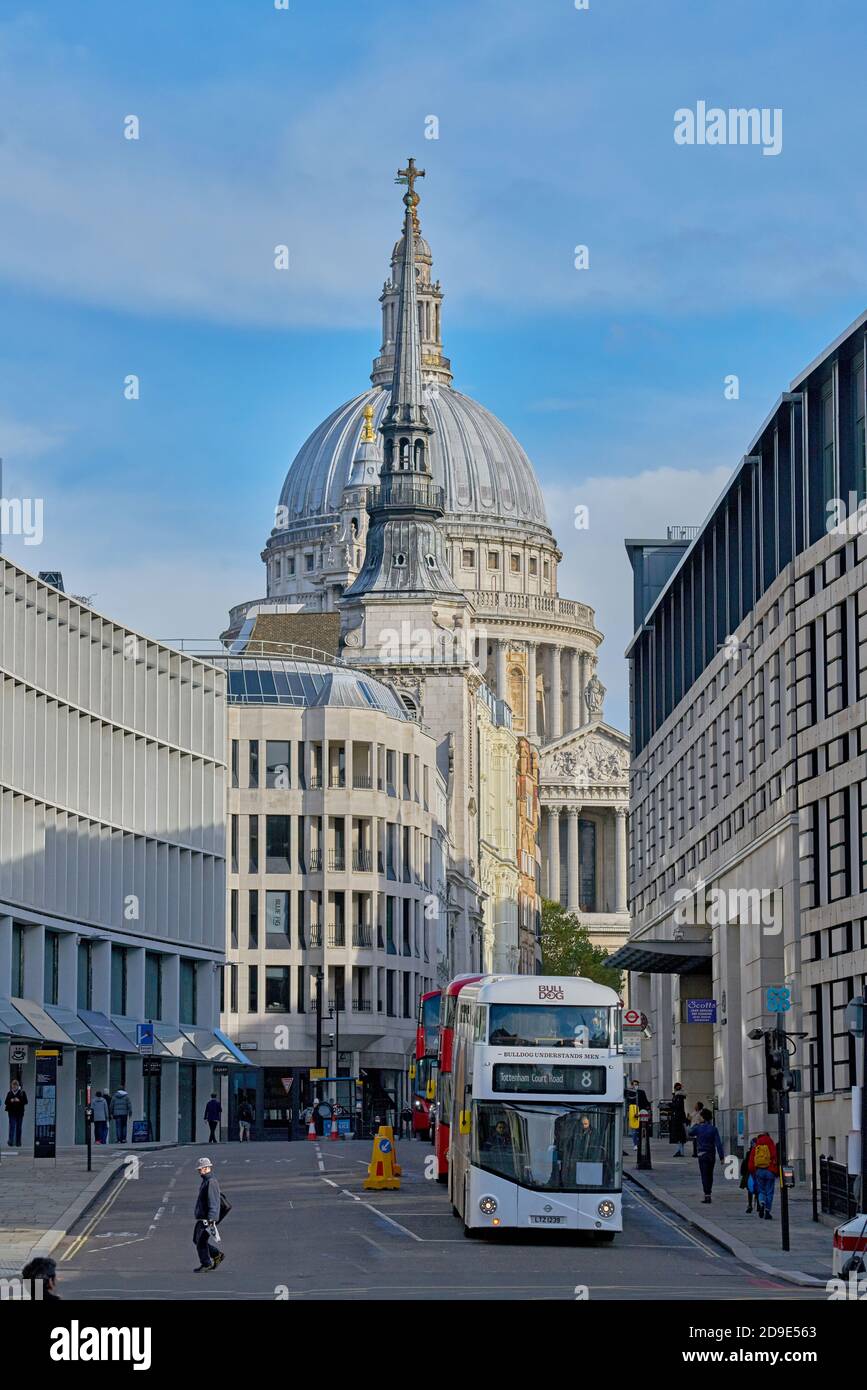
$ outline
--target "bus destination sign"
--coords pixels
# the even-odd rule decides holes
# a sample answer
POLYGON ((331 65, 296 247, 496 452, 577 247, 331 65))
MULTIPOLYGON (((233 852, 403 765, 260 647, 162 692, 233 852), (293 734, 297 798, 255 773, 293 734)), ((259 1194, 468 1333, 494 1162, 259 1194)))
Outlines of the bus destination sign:
POLYGON ((510 1063, 496 1063, 493 1068, 493 1080, 492 1087, 495 1092, 567 1094, 600 1094, 606 1091, 606 1069, 602 1066, 560 1065, 517 1065, 510 1063))

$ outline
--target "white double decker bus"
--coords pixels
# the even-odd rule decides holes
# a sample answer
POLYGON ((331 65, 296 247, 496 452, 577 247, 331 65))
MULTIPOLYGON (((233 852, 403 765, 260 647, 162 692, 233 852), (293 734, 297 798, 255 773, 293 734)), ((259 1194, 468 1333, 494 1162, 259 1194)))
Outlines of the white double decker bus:
POLYGON ((461 989, 455 1021, 448 1188, 455 1214, 462 1218, 466 1236, 497 1228, 583 1229, 609 1242, 622 1227, 622 1154, 624 1080, 620 999, 612 989, 580 977, 488 976, 461 989))

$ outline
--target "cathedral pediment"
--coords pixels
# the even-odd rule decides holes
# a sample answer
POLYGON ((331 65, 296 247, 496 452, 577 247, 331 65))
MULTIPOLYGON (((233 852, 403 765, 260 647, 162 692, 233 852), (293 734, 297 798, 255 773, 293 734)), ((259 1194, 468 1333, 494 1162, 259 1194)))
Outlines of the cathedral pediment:
POLYGON ((540 781, 543 787, 567 786, 571 789, 603 791, 608 788, 623 796, 628 790, 629 768, 629 739, 624 735, 601 721, 590 724, 568 734, 542 749, 540 753, 540 781))

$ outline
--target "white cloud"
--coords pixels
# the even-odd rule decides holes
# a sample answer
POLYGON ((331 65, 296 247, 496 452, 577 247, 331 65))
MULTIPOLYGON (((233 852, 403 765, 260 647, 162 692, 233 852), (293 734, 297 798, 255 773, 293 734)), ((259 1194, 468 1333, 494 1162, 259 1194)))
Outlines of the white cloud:
POLYGON ((731 475, 731 469, 721 465, 704 472, 697 469, 665 466, 646 470, 632 476, 588 476, 577 481, 574 486, 546 489, 545 495, 549 516, 565 518, 556 535, 563 553, 558 579, 560 595, 591 604, 595 611, 597 625, 606 638, 600 651, 600 677, 608 689, 605 712, 609 722, 628 729, 628 667, 623 654, 632 636, 632 572, 624 546, 625 538, 665 538, 668 524, 701 524, 731 475), (573 516, 576 503, 589 507, 590 523, 588 530, 566 529, 566 519, 573 516))

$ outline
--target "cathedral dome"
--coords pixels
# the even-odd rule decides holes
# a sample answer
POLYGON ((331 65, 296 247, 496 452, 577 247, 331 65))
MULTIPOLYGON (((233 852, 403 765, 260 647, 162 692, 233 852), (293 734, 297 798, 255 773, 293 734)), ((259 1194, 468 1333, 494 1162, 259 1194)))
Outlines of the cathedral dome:
MULTIPOLYGON (((429 443, 433 480, 444 489, 447 531, 450 515, 464 522, 490 522, 501 532, 514 527, 523 531, 540 528, 550 536, 543 498, 532 464, 518 441, 498 419, 475 400, 447 386, 425 382, 424 404, 433 432, 429 443)), ((279 497, 285 527, 319 518, 334 517, 340 512, 345 488, 352 486, 377 484, 382 453, 378 445, 362 457, 361 441, 365 425, 364 408, 373 407, 372 425, 377 436, 390 400, 390 389, 375 386, 337 409, 312 432, 292 463, 279 497)))

